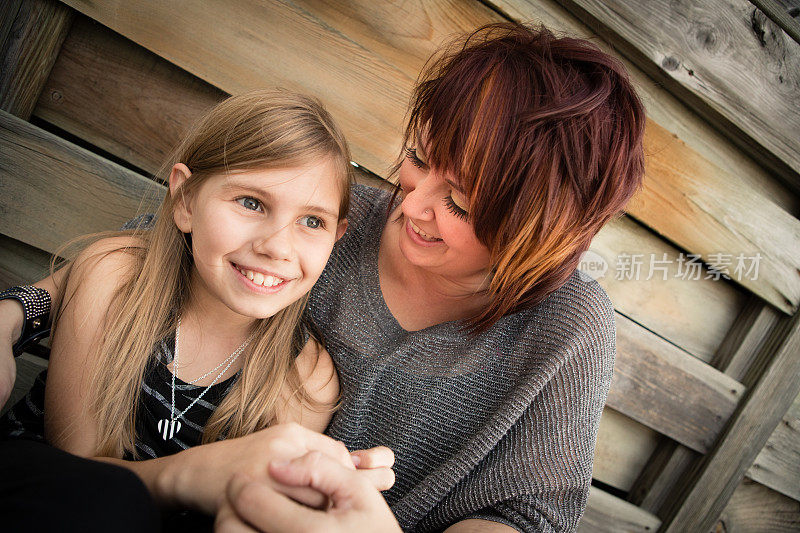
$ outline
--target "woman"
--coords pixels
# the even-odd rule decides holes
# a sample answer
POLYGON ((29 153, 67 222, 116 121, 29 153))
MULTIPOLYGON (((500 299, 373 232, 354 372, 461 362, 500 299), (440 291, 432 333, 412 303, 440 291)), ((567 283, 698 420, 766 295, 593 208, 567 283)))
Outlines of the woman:
MULTIPOLYGON (((620 63, 584 40, 556 37, 545 29, 505 24, 484 27, 428 64, 416 89, 405 135, 405 154, 398 167, 400 189, 397 199, 366 186, 354 189, 349 226, 312 294, 310 308, 339 373, 343 404, 325 433, 355 450, 384 444, 395 452, 396 484, 384 495, 402 529, 424 531, 466 527, 467 520, 476 520, 481 529, 502 527, 527 531, 575 530, 587 502, 598 423, 611 381, 615 351, 614 307, 597 283, 580 277, 575 268, 599 228, 620 212, 641 184, 644 169, 642 147, 645 111, 620 63)), ((188 460, 177 471, 197 485, 188 460)), ((230 479, 233 473, 222 464, 215 474, 230 479)))

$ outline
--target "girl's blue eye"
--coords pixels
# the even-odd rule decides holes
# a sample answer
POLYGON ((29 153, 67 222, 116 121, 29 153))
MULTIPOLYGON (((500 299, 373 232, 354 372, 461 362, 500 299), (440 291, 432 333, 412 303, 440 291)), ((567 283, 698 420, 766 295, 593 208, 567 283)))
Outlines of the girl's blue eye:
POLYGON ((427 169, 427 164, 421 160, 418 156, 415 148, 406 148, 405 152, 406 156, 413 165, 421 169, 427 169))
POLYGON ((308 215, 300 218, 300 223, 311 229, 319 229, 325 227, 323 220, 315 216, 308 215))
POLYGON ((261 203, 257 200, 253 198, 249 197, 243 197, 235 200, 244 207, 249 210, 257 211, 261 211, 262 209, 261 203))

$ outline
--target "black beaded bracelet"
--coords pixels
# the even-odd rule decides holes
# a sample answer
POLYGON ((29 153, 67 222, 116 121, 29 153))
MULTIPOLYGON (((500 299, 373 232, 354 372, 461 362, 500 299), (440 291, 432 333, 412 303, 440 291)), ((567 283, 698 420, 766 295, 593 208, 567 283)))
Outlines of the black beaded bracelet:
POLYGON ((24 321, 21 335, 17 342, 13 345, 12 350, 15 357, 21 354, 26 345, 48 335, 50 330, 49 319, 51 300, 50 294, 46 290, 32 286, 16 286, 0 292, 0 300, 7 299, 15 299, 21 303, 24 313, 24 321))

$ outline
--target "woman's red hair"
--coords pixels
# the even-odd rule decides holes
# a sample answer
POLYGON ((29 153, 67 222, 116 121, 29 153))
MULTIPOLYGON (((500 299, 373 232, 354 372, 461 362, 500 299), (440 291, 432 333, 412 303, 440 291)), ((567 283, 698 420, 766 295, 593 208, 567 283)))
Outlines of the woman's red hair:
POLYGON ((484 330, 508 313, 536 305, 568 280, 599 229, 620 212, 641 184, 644 172, 643 139, 646 113, 621 62, 586 40, 556 36, 544 27, 533 28, 513 23, 485 25, 429 61, 415 90, 404 144, 413 145, 423 135, 428 165, 436 171, 452 174, 469 197, 469 219, 479 240, 490 249, 493 273, 490 289, 493 303, 470 322, 475 331, 484 330))

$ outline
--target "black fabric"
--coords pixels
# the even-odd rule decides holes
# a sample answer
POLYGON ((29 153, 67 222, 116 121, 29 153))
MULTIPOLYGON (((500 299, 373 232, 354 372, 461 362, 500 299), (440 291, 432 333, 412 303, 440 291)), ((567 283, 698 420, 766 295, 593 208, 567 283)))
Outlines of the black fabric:
POLYGON ((64 532, 79 531, 88 533, 113 531, 117 533, 161 531, 160 514, 146 487, 135 474, 124 468, 78 457, 41 443, 22 439, 0 442, 0 529, 9 532, 64 532))

